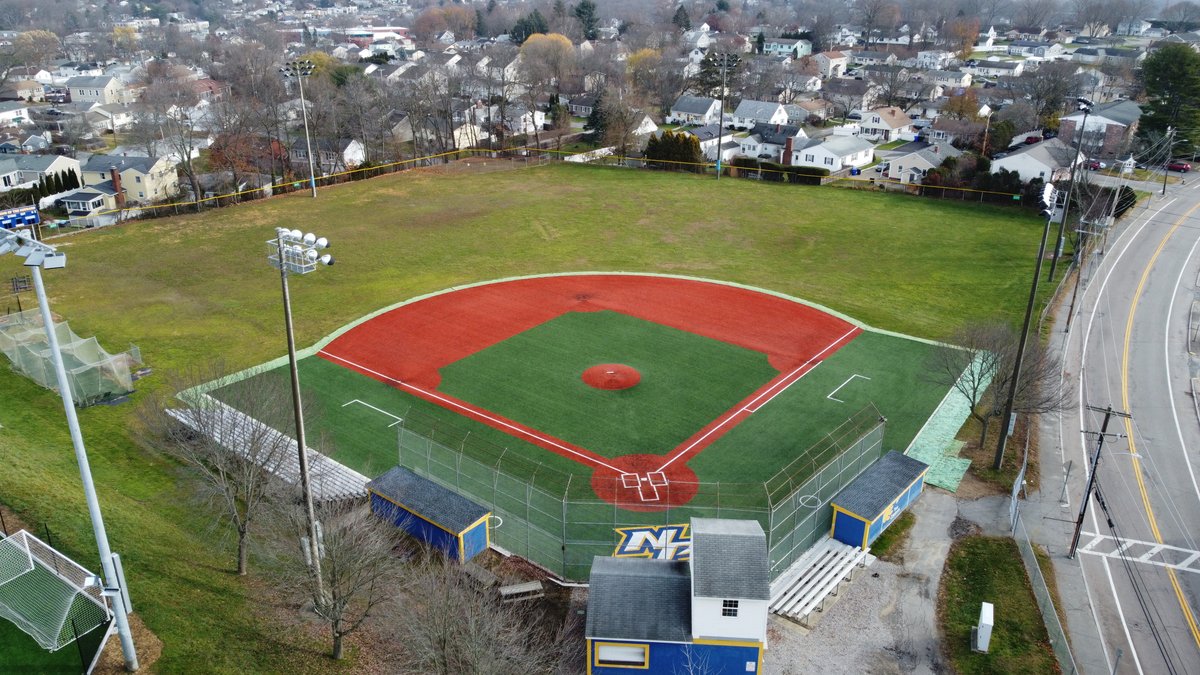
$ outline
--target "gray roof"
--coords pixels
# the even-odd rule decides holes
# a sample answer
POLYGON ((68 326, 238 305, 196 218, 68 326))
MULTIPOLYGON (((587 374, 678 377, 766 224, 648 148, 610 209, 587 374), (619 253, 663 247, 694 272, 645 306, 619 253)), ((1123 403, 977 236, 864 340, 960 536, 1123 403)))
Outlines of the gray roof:
POLYGON ((761 141, 765 143, 782 146, 786 145, 787 139, 791 138, 804 137, 801 127, 793 125, 782 124, 784 125, 772 124, 756 123, 749 133, 753 136, 758 136, 761 141))
POLYGON ((765 534, 757 520, 691 518, 693 594, 698 597, 769 600, 768 558, 765 534))
MULTIPOLYGON (((55 161, 62 157, 58 155, 17 155, 11 159, 16 162, 19 168, 26 171, 44 171, 50 167, 55 161)), ((66 164, 71 164, 71 161, 66 164)))
POLYGON ((927 464, 915 459, 894 451, 890 451, 855 479, 833 499, 832 503, 840 508, 868 520, 874 520, 910 485, 924 472, 929 468, 927 464))
POLYGON ((984 68, 1016 69, 1022 62, 1018 61, 986 60, 978 63, 977 67, 984 68))
POLYGON ((907 150, 906 152, 892 156, 893 161, 912 155, 918 155, 931 165, 937 168, 948 157, 959 157, 963 152, 949 143, 920 143, 919 147, 908 147, 919 145, 916 143, 911 143, 896 149, 900 151, 907 150))
POLYGON ((890 53, 881 51, 859 51, 853 53, 854 59, 873 59, 886 60, 890 53))
POLYGON ((120 173, 128 169, 133 169, 147 175, 157 160, 148 157, 107 155, 108 154, 97 154, 91 156, 82 167, 82 171, 97 172, 107 172, 114 166, 120 173))
POLYGON ((688 96, 680 96, 672 107, 672 112, 696 114, 706 114, 717 100, 713 98, 688 96))
POLYGON ((1070 147, 1059 138, 1055 138, 1020 148, 1009 153, 1008 157, 1014 157, 1022 155, 1027 155, 1052 168, 1066 168, 1071 166, 1073 157, 1078 161, 1079 153, 1075 149, 1070 147))
POLYGON ((4 101, 0 103, 0 112, 10 112, 23 109, 27 109, 29 106, 25 101, 4 101))
POLYGON ((602 638, 685 642, 691 639, 690 579, 688 562, 641 558, 620 558, 596 556, 591 567, 585 633, 587 638, 602 638))
POLYGON ((396 466, 366 484, 367 489, 388 499, 430 520, 442 528, 458 533, 462 532, 489 513, 488 509, 401 466, 396 466))
POLYGON ((750 100, 744 99, 739 104, 733 114, 735 117, 746 117, 754 119, 758 121, 767 121, 776 113, 781 106, 778 102, 771 102, 750 100))
POLYGON ((709 124, 704 126, 688 129, 686 132, 697 137, 700 142, 704 142, 716 139, 722 135, 727 136, 731 136, 732 134, 723 133, 719 125, 715 124, 709 124))
POLYGON ((864 150, 874 148, 873 144, 866 140, 856 136, 828 136, 822 144, 828 151, 840 157, 853 154, 864 150))
MULTIPOLYGON (((1133 125, 1139 120, 1142 113, 1141 109, 1134 101, 1122 100, 1099 104, 1092 108, 1089 116, 1101 116, 1113 120, 1126 127, 1133 125)), ((1063 117, 1070 119, 1082 120, 1083 112, 1077 112, 1063 117)))
POLYGON ((77 76, 69 78, 64 85, 69 88, 91 88, 102 89, 108 86, 109 82, 115 79, 113 76, 107 75, 99 76, 77 76))

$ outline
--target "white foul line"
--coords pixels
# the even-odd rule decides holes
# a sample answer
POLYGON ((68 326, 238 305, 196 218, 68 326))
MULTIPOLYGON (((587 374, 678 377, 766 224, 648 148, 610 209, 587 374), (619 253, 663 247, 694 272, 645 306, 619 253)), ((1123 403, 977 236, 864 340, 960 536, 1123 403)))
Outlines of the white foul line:
MULTIPOLYGON (((749 403, 727 417, 718 424, 698 438, 686 447, 678 451, 665 463, 657 470, 662 471, 678 459, 715 432, 724 427, 732 420, 743 412, 754 413, 792 385, 820 365, 819 363, 811 369, 785 385, 764 402, 755 405, 757 401, 770 392, 770 388, 762 393, 749 403)), ((858 328, 851 328, 849 331, 810 358, 803 364, 792 371, 779 382, 784 382, 806 367, 816 359, 839 343, 858 328)))
POLYGON ((844 382, 827 396, 827 399, 835 401, 835 402, 844 403, 844 401, 833 397, 837 392, 855 378, 859 378, 867 380, 871 379, 869 377, 857 374, 853 374, 844 382))
POLYGON ((414 392, 418 392, 435 399, 444 404, 461 410, 473 416, 481 417, 496 425, 509 429, 516 434, 536 439, 582 459, 591 464, 598 464, 618 473, 623 471, 595 458, 590 457, 541 435, 535 434, 520 428, 504 420, 487 414, 480 410, 471 408, 451 399, 439 395, 431 391, 423 389, 386 375, 329 352, 323 350, 317 353, 337 360, 362 371, 366 372, 414 392))

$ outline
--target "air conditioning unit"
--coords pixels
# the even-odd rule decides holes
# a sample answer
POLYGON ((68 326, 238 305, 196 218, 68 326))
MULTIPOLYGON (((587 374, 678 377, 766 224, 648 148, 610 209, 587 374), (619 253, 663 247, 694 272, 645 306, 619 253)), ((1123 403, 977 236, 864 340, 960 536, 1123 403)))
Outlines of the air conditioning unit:
POLYGON ((973 651, 983 653, 988 652, 993 625, 993 603, 982 602, 978 625, 972 628, 971 641, 971 647, 973 651))

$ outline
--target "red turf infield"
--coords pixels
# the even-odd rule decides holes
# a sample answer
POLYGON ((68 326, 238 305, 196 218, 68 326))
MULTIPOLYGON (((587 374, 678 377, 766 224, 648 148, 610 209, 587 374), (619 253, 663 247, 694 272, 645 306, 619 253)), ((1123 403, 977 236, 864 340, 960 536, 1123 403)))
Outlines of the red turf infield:
POLYGON ((386 382, 593 468, 593 487, 599 496, 633 510, 653 510, 686 503, 696 492, 682 487, 697 480, 685 462, 858 334, 860 329, 841 319, 806 305, 756 291, 703 281, 638 275, 569 275, 505 281, 439 294, 395 309, 351 329, 322 349, 321 356, 378 380, 386 382), (435 391, 440 383, 439 369, 567 312, 611 310, 764 353, 781 374, 664 456, 638 455, 609 459, 435 391), (663 480, 671 484, 668 503, 657 491, 663 480))

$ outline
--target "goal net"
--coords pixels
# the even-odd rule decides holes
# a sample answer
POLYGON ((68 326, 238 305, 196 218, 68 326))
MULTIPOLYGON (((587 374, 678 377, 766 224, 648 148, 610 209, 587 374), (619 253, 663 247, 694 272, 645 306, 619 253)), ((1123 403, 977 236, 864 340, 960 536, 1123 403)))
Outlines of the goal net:
POLYGON ((33 638, 45 649, 55 651, 71 643, 77 638, 108 622, 109 610, 99 587, 86 582, 95 577, 85 569, 26 531, 22 530, 0 541, 0 617, 10 621, 33 638))

